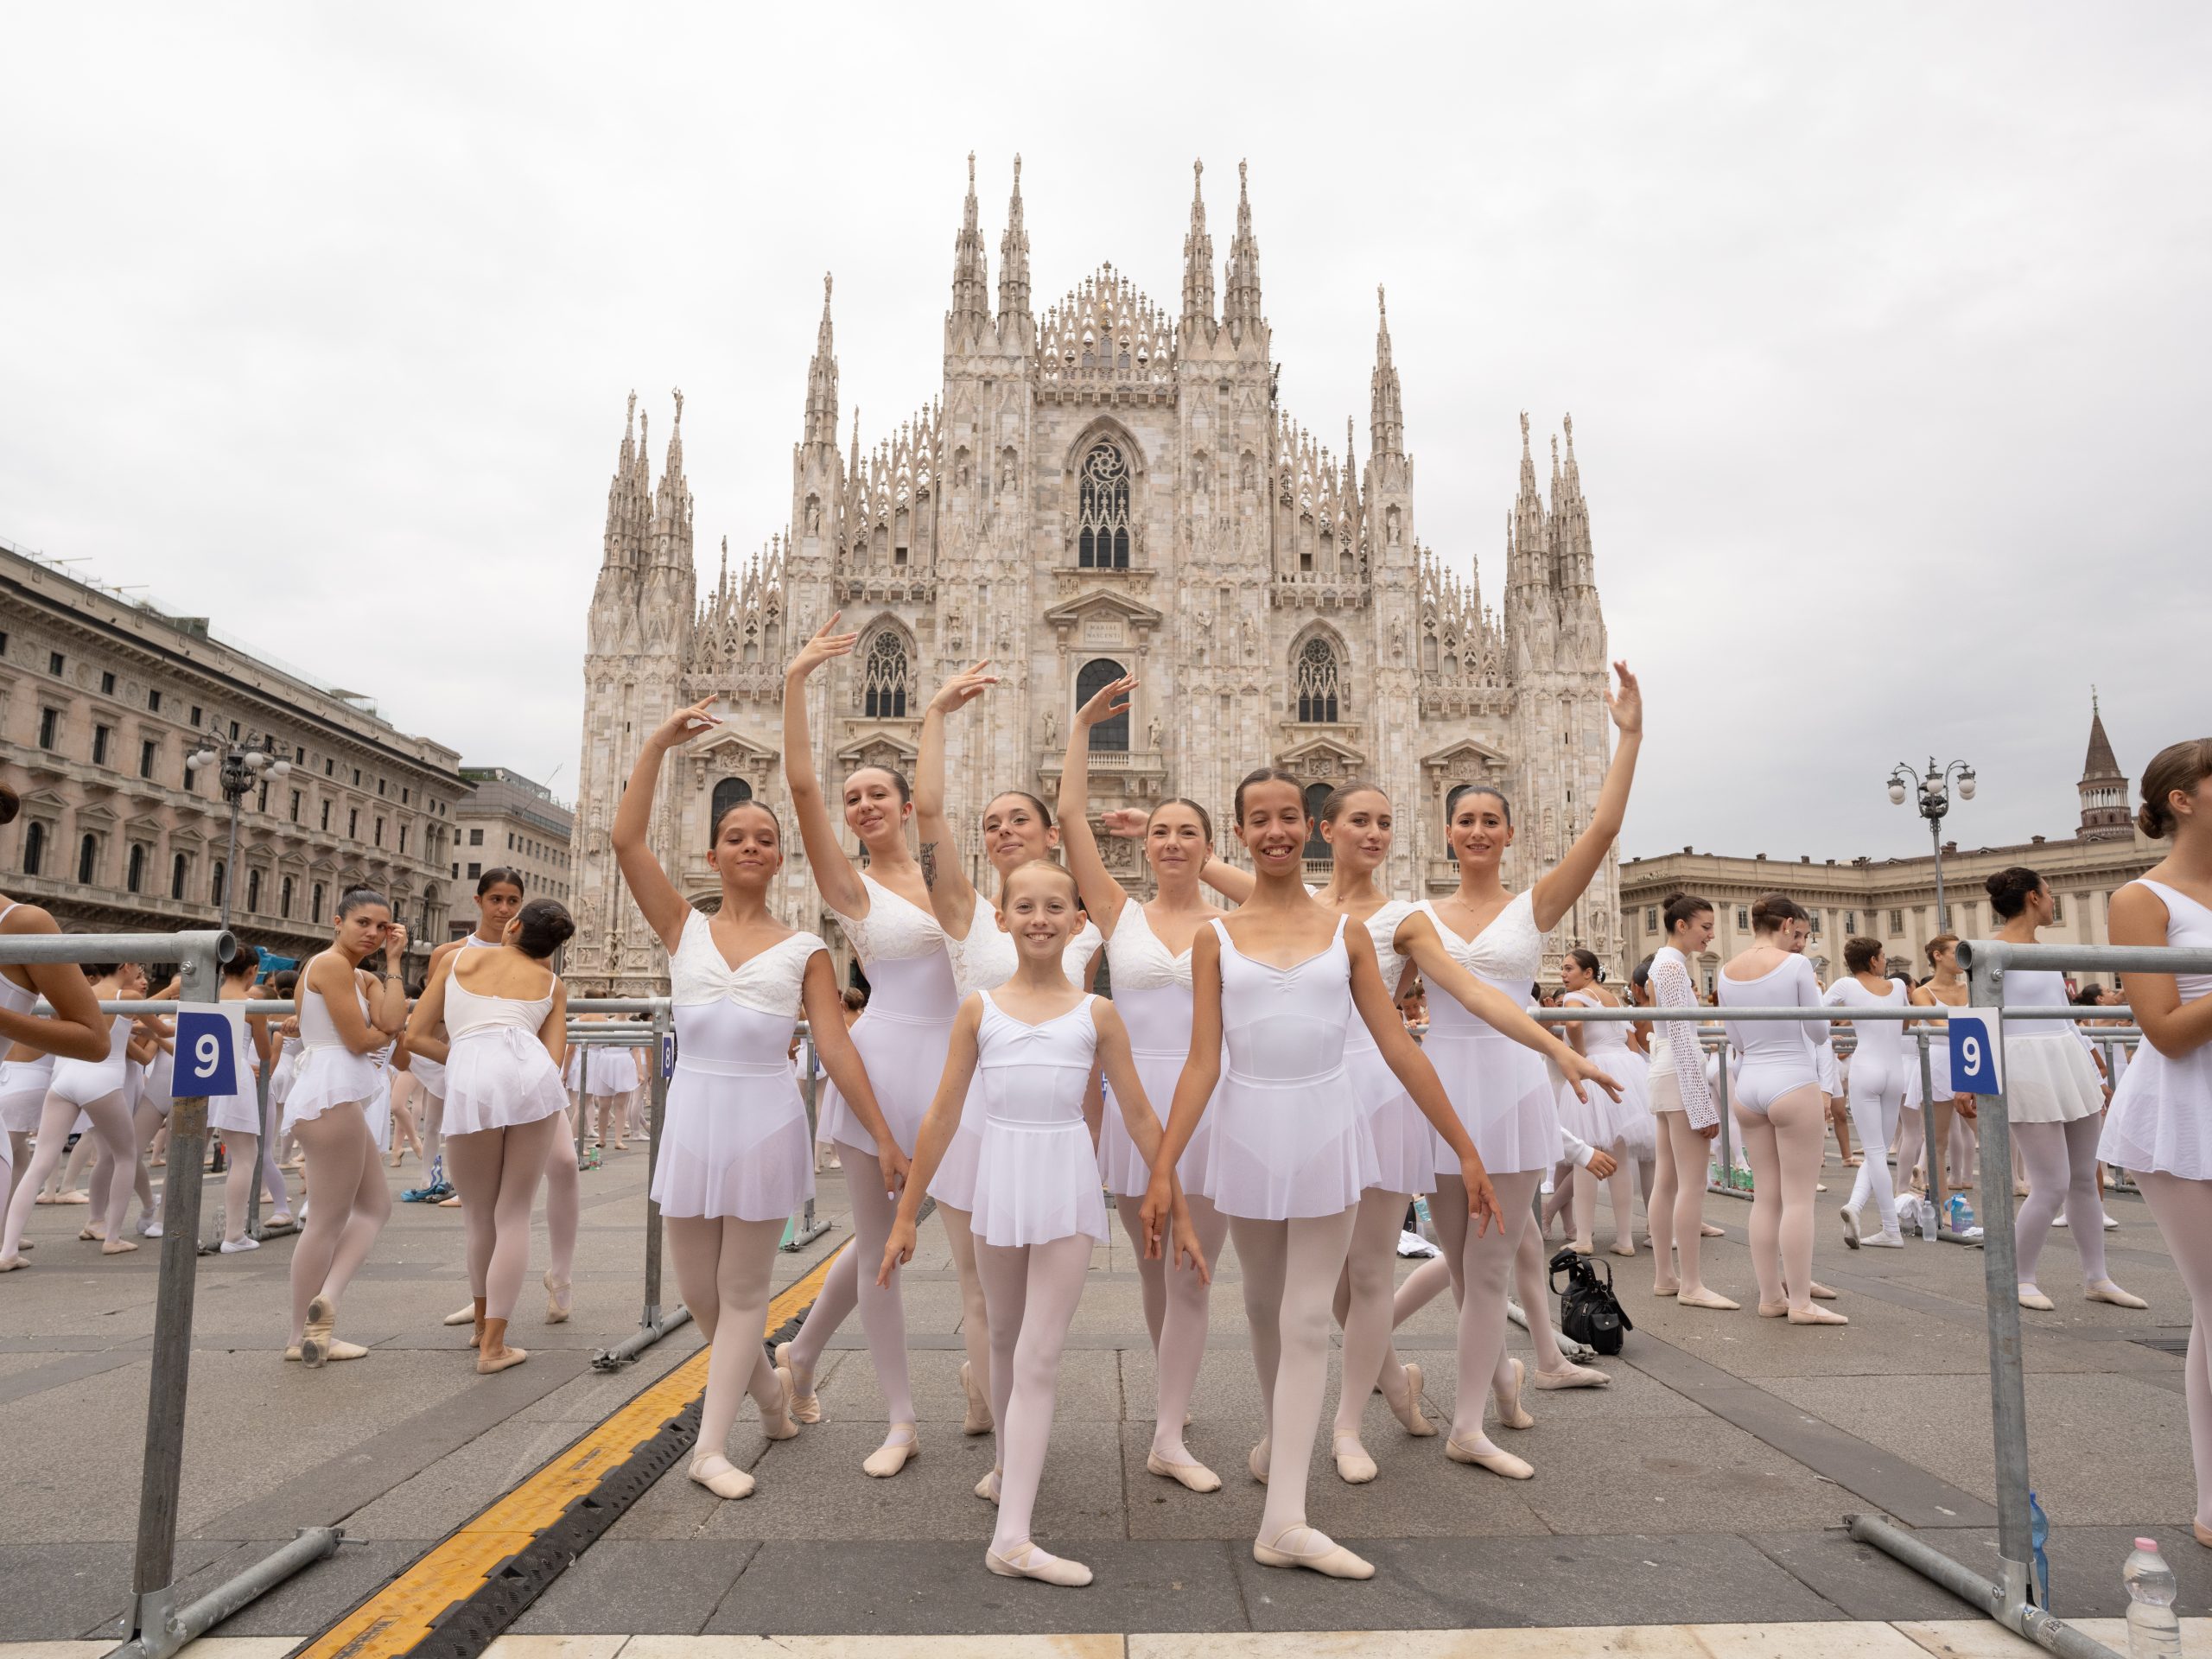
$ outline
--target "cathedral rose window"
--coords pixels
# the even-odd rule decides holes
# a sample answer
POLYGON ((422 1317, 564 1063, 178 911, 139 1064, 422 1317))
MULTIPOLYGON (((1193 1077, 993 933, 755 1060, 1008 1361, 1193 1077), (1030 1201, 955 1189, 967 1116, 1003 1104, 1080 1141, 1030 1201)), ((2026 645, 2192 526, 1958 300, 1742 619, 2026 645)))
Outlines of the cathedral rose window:
POLYGON ((1099 441, 1084 457, 1080 478, 1077 553, 1080 568, 1124 569, 1129 567, 1129 470, 1121 450, 1110 442, 1099 441))

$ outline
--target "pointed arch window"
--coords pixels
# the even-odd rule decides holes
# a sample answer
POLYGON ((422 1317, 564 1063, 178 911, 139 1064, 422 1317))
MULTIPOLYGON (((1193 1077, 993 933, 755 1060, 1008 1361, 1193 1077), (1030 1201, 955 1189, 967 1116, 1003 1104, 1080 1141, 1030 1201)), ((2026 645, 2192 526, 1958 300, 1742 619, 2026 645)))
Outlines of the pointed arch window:
POLYGON ((712 793, 710 805, 710 836, 717 835, 724 817, 730 810, 752 799, 753 792, 749 782, 742 777, 724 777, 717 782, 712 793))
POLYGON ((1303 723, 1334 723, 1339 720, 1340 667, 1336 650, 1327 638, 1314 634, 1303 643, 1294 667, 1297 720, 1303 723))
POLYGON ((863 712, 868 718, 895 719, 906 716, 909 690, 909 661, 903 640, 894 630, 886 626, 869 641, 863 662, 861 687, 863 712))
MULTIPOLYGON (((1078 671, 1075 705, 1079 709, 1104 687, 1124 677, 1127 671, 1120 662, 1104 658, 1087 661, 1078 671)), ((1130 747, 1130 717, 1127 709, 1090 728, 1089 747, 1091 752, 1127 753, 1130 747)))
POLYGON ((1093 445, 1084 460, 1079 486, 1077 557, 1080 568, 1128 569, 1131 541, 1129 524, 1130 475, 1128 463, 1118 446, 1103 439, 1093 445))

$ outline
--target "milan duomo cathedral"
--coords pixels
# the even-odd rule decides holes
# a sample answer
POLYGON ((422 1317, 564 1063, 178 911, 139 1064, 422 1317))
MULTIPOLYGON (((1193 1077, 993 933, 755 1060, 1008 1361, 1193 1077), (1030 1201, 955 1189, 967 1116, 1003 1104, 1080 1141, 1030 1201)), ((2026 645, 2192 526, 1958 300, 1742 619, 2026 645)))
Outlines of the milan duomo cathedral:
MULTIPOLYGON (((789 527, 734 574, 727 556, 706 594, 696 591, 693 504, 683 470, 681 393, 657 485, 634 397, 609 495, 602 563, 590 610, 575 850, 577 932, 568 963, 579 992, 648 995, 666 985, 660 950, 622 891, 609 842, 610 817, 644 736, 678 705, 715 695, 726 723, 673 760, 655 810, 655 842, 692 898, 712 906, 719 890, 703 855, 720 808, 750 795, 777 806, 786 827, 785 918, 843 943, 818 905, 782 787, 780 706, 785 665, 803 639, 839 610, 859 644, 808 682, 817 766, 833 801, 846 771, 874 763, 912 772, 925 702, 945 677, 988 657, 1001 683, 948 722, 949 810, 979 882, 985 875, 974 826, 991 795, 1019 786, 1053 802, 1071 712, 1108 680, 1139 676, 1132 710, 1092 733, 1091 810, 1185 795, 1209 806, 1222 856, 1242 858, 1226 818, 1236 779, 1270 761, 1309 781, 1312 798, 1351 777, 1382 785, 1398 809, 1388 891, 1435 895, 1457 884, 1442 826, 1445 791, 1460 780, 1493 781, 1512 800, 1517 836, 1503 875, 1516 888, 1555 861, 1592 809, 1609 755, 1606 640, 1571 429, 1552 446, 1549 500, 1541 493, 1523 415, 1518 491, 1507 518, 1504 593, 1497 609, 1421 540, 1387 312, 1379 309, 1366 461, 1332 452, 1280 404, 1252 210, 1240 165, 1236 227, 1218 289, 1200 176, 1184 242, 1179 315, 1171 315, 1109 264, 1038 314, 1016 160, 993 299, 971 162, 944 325, 942 392, 867 448, 856 410, 842 450, 829 280, 793 461, 789 527)), ((1551 956, 1580 943, 1617 964, 1618 873, 1611 860, 1548 944, 1551 956)), ((1126 883, 1146 877, 1135 842, 1106 842, 1126 883)))

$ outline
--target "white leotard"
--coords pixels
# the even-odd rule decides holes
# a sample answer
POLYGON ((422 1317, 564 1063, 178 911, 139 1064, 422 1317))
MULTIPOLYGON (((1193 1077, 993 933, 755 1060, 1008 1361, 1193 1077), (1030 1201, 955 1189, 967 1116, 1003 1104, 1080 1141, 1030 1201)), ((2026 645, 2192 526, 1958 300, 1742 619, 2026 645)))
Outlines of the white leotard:
MULTIPOLYGON (((1858 1020, 1852 1027, 1856 1041, 1848 1073, 1848 1096, 1853 1100, 1900 1099, 1905 1092, 1905 1027, 1902 1020, 1858 1020)), ((1897 1008, 1906 1004, 1905 988, 1892 979, 1888 994, 1878 997, 1866 990, 1854 976, 1847 975, 1832 984, 1823 995, 1824 1004, 1845 1009, 1871 1007, 1897 1008)), ((1912 1060, 1916 1071, 1916 1047, 1912 1060)))
MULTIPOLYGON (((848 916, 833 908, 869 982, 869 1003, 850 1031, 892 1135, 909 1156, 943 1071, 953 1017, 959 1005, 944 936, 933 915, 862 873, 871 905, 866 917, 848 916)), ((873 1140, 842 1100, 833 1081, 820 1094, 817 1139, 871 1151, 873 1140)))
MULTIPOLYGON (((1191 1045, 1193 1009, 1191 950, 1172 954, 1152 928, 1143 906, 1133 898, 1126 899, 1104 947, 1114 1004, 1129 1036, 1133 1064, 1151 1108, 1164 1128, 1191 1045)), ((1100 1133, 1098 1160, 1104 1185, 1119 1196, 1141 1197, 1149 1181, 1149 1168, 1129 1136, 1109 1083, 1100 1133)), ((1210 1112, 1201 1122, 1177 1165, 1178 1178, 1187 1194, 1206 1192, 1214 1128, 1210 1112)))
MULTIPOLYGON (((2117 1086, 2101 1134, 2098 1156, 2104 1162, 2131 1171, 2163 1173, 2196 1180, 2212 1179, 2212 1045, 2202 1045, 2182 1056, 2169 1058, 2146 1041, 2139 1049, 2117 1086)), ((2166 944, 2212 949, 2212 910, 2175 887, 2144 878, 2141 881, 2167 908, 2166 944)), ((2190 1005, 2212 994, 2212 974, 2175 975, 2180 1002, 2190 1005)))
MULTIPOLYGON (((1535 1052, 1504 1037, 1446 994, 1431 994, 1431 1025, 1423 1045, 1490 1174, 1550 1170, 1558 1161, 1562 1143, 1554 1090, 1546 1065, 1535 1052)), ((1431 900, 1418 906, 1428 916, 1446 949, 1462 968, 1524 1005, 1531 1001, 1535 979, 1541 966, 1541 936, 1534 921, 1532 894, 1526 891, 1514 896, 1472 939, 1462 938, 1445 922, 1431 900)), ((1436 1154, 1439 1173, 1456 1173, 1459 1163, 1438 1137, 1436 1154)))
MULTIPOLYGON (((1800 1021, 1725 1022, 1729 1043, 1742 1057, 1740 1069, 1732 1075, 1734 1101, 1745 1109, 1764 1116, 1775 1101, 1795 1088, 1820 1084, 1819 1048, 1828 1030, 1825 1017, 1800 1021)), ((1802 955, 1786 955, 1782 962, 1764 974, 1748 981, 1731 977, 1725 970, 1716 976, 1716 993, 1719 1006, 1821 1007, 1822 994, 1810 963, 1802 955)))
POLYGON ((537 998, 520 999, 475 992, 462 982, 456 962, 448 965, 445 996, 445 1024, 448 1035, 443 1131, 448 1136, 518 1128, 565 1111, 567 1101, 558 1072, 539 1034, 554 1005, 558 981, 549 971, 546 989, 537 998))
POLYGON ((983 990, 977 1031, 976 1095, 982 1098, 982 1155, 975 1183, 971 1229, 977 1241, 996 1247, 1020 1247, 1083 1235, 1102 1241, 1107 1237, 1106 1215, 1082 1103, 1096 1055, 1095 998, 1087 995, 1065 1014, 1033 1025, 1013 1017, 983 990))

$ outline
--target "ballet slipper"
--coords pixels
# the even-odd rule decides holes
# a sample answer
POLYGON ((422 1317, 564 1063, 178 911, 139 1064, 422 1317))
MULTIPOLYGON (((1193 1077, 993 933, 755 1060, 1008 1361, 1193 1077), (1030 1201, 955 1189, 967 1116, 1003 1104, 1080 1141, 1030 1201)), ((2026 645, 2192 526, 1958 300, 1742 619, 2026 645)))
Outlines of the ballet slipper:
POLYGON ((1719 1225, 1706 1222, 1700 1222, 1700 1237, 1718 1237, 1726 1236, 1726 1230, 1719 1225))
POLYGON ((2022 1284, 2018 1287, 2018 1302, 2021 1307, 2037 1311, 2053 1311, 2055 1304, 2050 1297, 2031 1284, 2022 1284))
POLYGON ((966 1435, 974 1436, 990 1433, 995 1425, 989 1403, 974 1380, 972 1362, 963 1361, 960 1368, 960 1379, 966 1402, 966 1408, 963 1431, 966 1435))
POLYGON ((35 1198, 34 1203, 38 1205, 50 1205, 57 1204, 60 1201, 59 1198, 54 1195, 41 1193, 35 1198))
POLYGON ((438 1202, 435 1207, 461 1207, 463 1200, 457 1193, 453 1196, 438 1202))
POLYGON ((974 1496, 996 1505, 1001 1500, 1001 1471, 995 1465, 973 1488, 974 1496))
POLYGON ((1452 1461, 1484 1468, 1503 1478, 1515 1480, 1525 1480, 1533 1478, 1533 1466, 1522 1459, 1493 1447, 1487 1451, 1478 1451, 1462 1445, 1456 1438, 1447 1437, 1445 1451, 1447 1456, 1452 1461))
POLYGON ((1522 1395, 1526 1376, 1526 1366, 1519 1357, 1514 1357, 1508 1362, 1512 1382, 1510 1394, 1497 1395, 1498 1421, 1503 1427, 1516 1430, 1523 1430, 1534 1427, 1536 1420, 1522 1405, 1522 1395))
POLYGON ((492 1375, 523 1363, 529 1357, 527 1351, 507 1344, 505 1338, 508 1322, 505 1319, 487 1318, 484 1323, 476 1370, 480 1375, 492 1375))
POLYGON ((773 1411, 763 1408, 760 1413, 760 1424, 765 1437, 772 1441, 786 1440, 798 1436, 799 1427, 791 1415, 791 1394, 787 1372, 777 1371, 775 1375, 779 1384, 779 1400, 773 1411))
POLYGON ((1395 1404, 1385 1400, 1409 1435, 1419 1437, 1433 1436, 1438 1431, 1421 1412, 1421 1401, 1424 1380, 1422 1370, 1417 1363, 1408 1363, 1402 1367, 1405 1381, 1407 1406, 1404 1413, 1400 1413, 1395 1404))
POLYGON ((123 1239, 107 1239, 101 1243, 101 1252, 104 1255, 135 1252, 141 1247, 135 1242, 123 1239))
POLYGON ((474 1323, 477 1316, 476 1306, 473 1302, 443 1317, 442 1323, 448 1326, 474 1323))
POLYGON ((1026 1540, 1002 1553, 995 1548, 987 1549, 986 1567, 995 1575, 1012 1578, 1026 1578, 1064 1587, 1084 1587, 1092 1582, 1092 1572, 1083 1564, 1051 1555, 1026 1540))
POLYGON ((80 1242, 105 1242, 105 1235, 104 1227, 97 1224, 90 1224, 82 1228, 77 1236, 80 1242))
POLYGON ((1844 1229, 1844 1243, 1847 1249, 1855 1251, 1860 1248, 1862 1243, 1858 1216, 1847 1204, 1840 1210, 1844 1229))
POLYGON ((1624 1258, 1633 1258, 1637 1255, 1637 1251, 1633 1243, 1617 1243, 1610 1248, 1610 1254, 1624 1258))
POLYGON ((613 1147, 613 1150, 618 1153, 627 1151, 626 1143, 621 1140, 618 1139, 613 1147))
POLYGON ((1865 1236, 1860 1242, 1864 1248, 1904 1249, 1904 1243, 1900 1231, 1885 1229, 1880 1231, 1865 1236))
POLYGON ((2145 1300, 2125 1290, 2112 1281, 2104 1280, 2088 1286, 2085 1292, 2088 1300, 2102 1302, 2125 1308, 2139 1310, 2147 1309, 2148 1304, 2145 1300))
POLYGON ((735 1467, 725 1457, 715 1454, 699 1458, 690 1465, 687 1472, 690 1479, 724 1500, 741 1500, 752 1495, 756 1484, 749 1473, 735 1467))
POLYGON ((1827 1309, 1808 1306, 1803 1309, 1789 1308, 1787 1314, 1788 1323, 1802 1325, 1844 1325, 1849 1323, 1848 1317, 1827 1309))
POLYGON ((335 1316, 334 1301, 326 1294, 319 1293, 310 1300, 304 1334, 299 1345, 302 1363, 308 1369, 319 1369, 328 1358, 335 1316))
POLYGON ((0 1258, 0 1273, 12 1272, 25 1268, 31 1265, 20 1254, 0 1258))
POLYGON ((1160 1456, 1157 1452, 1148 1452, 1145 1466, 1148 1473, 1173 1480, 1192 1491, 1203 1494, 1219 1491, 1222 1484, 1218 1476, 1205 1465, 1196 1463, 1173 1462, 1160 1456))
POLYGON ((821 1405, 817 1392, 799 1390, 796 1384, 796 1370, 791 1363, 792 1343, 786 1341, 779 1344, 775 1351, 774 1365, 785 1381, 790 1414, 793 1421, 802 1425, 819 1424, 828 1421, 821 1405))
POLYGON ((1534 1386, 1539 1389, 1548 1391, 1580 1388, 1601 1388, 1610 1386, 1611 1376, 1601 1370, 1569 1363, 1558 1370, 1547 1370, 1540 1367, 1533 1378, 1534 1386))
POLYGON ((1338 1474, 1346 1484, 1359 1484, 1372 1482, 1379 1472, 1376 1462, 1367 1454, 1357 1434, 1337 1434, 1332 1440, 1332 1455, 1338 1474))
POLYGON ((2195 1539, 2202 1546, 2212 1549, 2212 1530, 2201 1522, 2192 1522, 2192 1529, 2195 1539))
POLYGON ((1596 1252, 1593 1240, 1578 1236, 1570 1242, 1570 1247, 1575 1254, 1586 1256, 1593 1255, 1596 1252))
POLYGON ((225 1240, 220 1246, 219 1254, 236 1254, 257 1249, 261 1247, 259 1240, 242 1236, 234 1240, 225 1240))
POLYGON ((1740 1306, 1739 1303, 1707 1287, 1701 1287, 1680 1294, 1676 1299, 1680 1306, 1717 1311, 1737 1311, 1740 1306))
POLYGON ((1271 1544, 1255 1540, 1252 1551, 1255 1560, 1262 1566, 1306 1568, 1332 1578, 1352 1580, 1371 1579, 1375 1569, 1370 1563, 1311 1526, 1294 1526, 1285 1529, 1271 1544))
POLYGON ((1758 1306, 1758 1315, 1762 1318, 1782 1318, 1789 1313, 1788 1302, 1772 1302, 1760 1301, 1758 1306))
POLYGON ((1811 1300, 1818 1301, 1834 1300, 1838 1299, 1838 1292, 1817 1281, 1813 1281, 1808 1287, 1808 1294, 1811 1300))
POLYGON ((893 1433, 904 1429, 906 1440, 888 1440, 863 1461, 863 1471, 873 1478, 890 1478, 899 1473, 909 1461, 920 1454, 914 1424, 893 1425, 893 1433))
POLYGON ((1679 1282, 1662 1283, 1655 1281, 1653 1291, 1654 1296, 1661 1300, 1671 1300, 1678 1297, 1681 1287, 1679 1282))
MULTIPOLYGON (((365 1346, 334 1338, 328 1346, 325 1359, 333 1363, 353 1360, 365 1357, 369 1351, 365 1346)), ((302 1358, 302 1347, 296 1344, 285 1350, 283 1357, 287 1362, 300 1362, 302 1358)))
POLYGON ((72 1190, 60 1194, 52 1201, 63 1205, 89 1205, 90 1198, 88 1191, 72 1190))
POLYGON ((556 1280, 550 1269, 541 1281, 548 1294, 548 1304, 543 1321, 549 1325, 565 1323, 569 1319, 572 1303, 573 1285, 571 1281, 556 1280))
POLYGON ((1264 1438, 1255 1446, 1248 1455, 1248 1469, 1253 1479, 1262 1484, 1268 1484, 1270 1466, 1270 1441, 1264 1438))
POLYGON ((273 1212, 264 1226, 264 1232, 271 1230, 293 1227, 296 1224, 296 1217, 289 1212, 273 1212))

